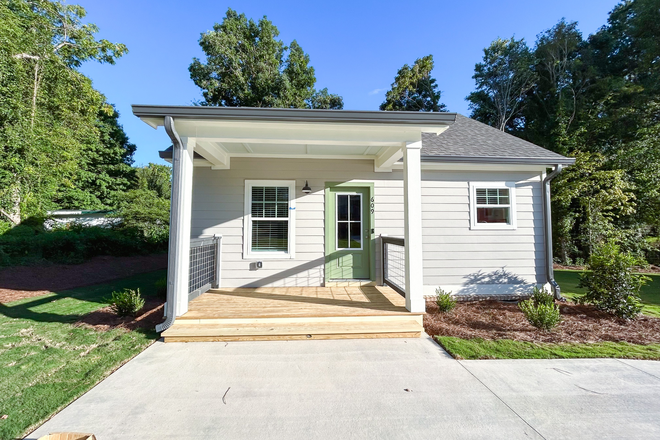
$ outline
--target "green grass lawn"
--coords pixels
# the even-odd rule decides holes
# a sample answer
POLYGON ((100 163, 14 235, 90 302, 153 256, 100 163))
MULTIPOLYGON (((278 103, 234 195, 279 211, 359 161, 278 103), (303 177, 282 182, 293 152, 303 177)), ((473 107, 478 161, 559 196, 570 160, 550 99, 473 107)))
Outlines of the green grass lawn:
POLYGON ((607 342, 590 344, 564 344, 536 343, 508 340, 460 339, 462 338, 437 336, 438 342, 450 353, 456 358, 465 359, 546 359, 569 358, 620 358, 643 359, 660 359, 660 344, 644 345, 636 345, 632 344, 607 342))
MULTIPOLYGON (((649 316, 660 317, 660 274, 644 274, 652 279, 646 285, 642 287, 640 294, 644 307, 642 313, 649 316)), ((581 271, 571 270, 555 270, 555 280, 560 284, 562 294, 569 298, 573 298, 577 295, 584 293, 584 289, 578 288, 579 278, 581 271)))
POLYGON ((156 339, 157 335, 154 330, 142 331, 131 331, 117 329, 104 332, 86 328, 77 328, 71 325, 82 316, 105 306, 103 299, 109 297, 112 291, 127 288, 139 288, 144 296, 155 294, 154 282, 166 273, 162 270, 115 281, 105 284, 84 287, 16 301, 0 305, 0 415, 7 415, 6 419, 0 421, 0 439, 12 439, 22 436, 88 390, 126 361, 142 351, 156 339))
MULTIPOLYGON (((500 340, 466 339, 438 336, 437 340, 453 357, 464 359, 541 359, 564 358, 623 358, 646 359, 660 359, 660 344, 642 345, 609 342, 589 344, 558 344, 525 342, 505 339, 500 340)), ((642 289, 640 295, 644 304, 643 313, 650 316, 660 317, 660 274, 647 275, 652 279, 642 289)), ((569 298, 582 294, 584 290, 577 287, 581 271, 569 270, 555 270, 555 279, 560 284, 562 294, 569 298)))

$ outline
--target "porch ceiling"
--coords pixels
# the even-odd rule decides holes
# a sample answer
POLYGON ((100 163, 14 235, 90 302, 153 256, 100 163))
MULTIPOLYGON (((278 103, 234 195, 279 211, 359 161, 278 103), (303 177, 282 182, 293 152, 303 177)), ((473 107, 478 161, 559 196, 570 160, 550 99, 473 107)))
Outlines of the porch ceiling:
POLYGON ((231 157, 298 158, 323 159, 372 159, 377 171, 389 171, 402 156, 401 148, 407 144, 421 141, 422 133, 443 133, 455 119, 455 114, 442 113, 426 114, 411 112, 363 112, 327 110, 268 109, 196 107, 160 107, 134 106, 134 113, 145 122, 155 128, 163 125, 164 116, 172 116, 179 136, 192 143, 199 156, 195 165, 224 169, 230 168, 231 157))

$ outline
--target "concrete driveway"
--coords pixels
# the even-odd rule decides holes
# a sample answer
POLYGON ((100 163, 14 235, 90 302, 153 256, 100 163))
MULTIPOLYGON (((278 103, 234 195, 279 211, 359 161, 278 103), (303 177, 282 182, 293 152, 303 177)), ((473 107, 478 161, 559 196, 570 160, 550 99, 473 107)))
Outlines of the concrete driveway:
POLYGON ((93 432, 99 440, 124 439, 387 439, 482 438, 486 439, 575 438, 660 438, 660 363, 647 361, 591 360, 506 361, 455 361, 429 338, 411 339, 265 342, 211 343, 156 343, 26 438, 35 439, 50 432, 65 431, 93 432))

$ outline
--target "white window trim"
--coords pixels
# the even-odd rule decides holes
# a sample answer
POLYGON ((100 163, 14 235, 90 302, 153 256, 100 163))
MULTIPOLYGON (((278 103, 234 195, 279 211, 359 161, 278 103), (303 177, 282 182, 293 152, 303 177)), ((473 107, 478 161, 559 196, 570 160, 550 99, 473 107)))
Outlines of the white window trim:
POLYGON ((296 210, 295 195, 296 182, 287 180, 245 180, 244 210, 243 247, 243 259, 259 260, 282 259, 295 259, 295 214, 296 210), (289 187, 289 207, 288 211, 289 215, 288 226, 288 252, 251 252, 252 231, 251 200, 252 187, 258 186, 289 187))
POLYGON ((475 230, 513 230, 517 229, 516 191, 516 183, 511 181, 503 182, 494 182, 469 182, 470 225, 470 229, 475 230), (499 223, 477 223, 477 206, 476 189, 509 189, 510 203, 510 215, 511 223, 507 224, 499 223))
MULTIPOLYGON (((362 251, 364 248, 364 235, 363 231, 364 225, 363 198, 364 200, 363 194, 358 192, 342 192, 340 193, 335 193, 335 250, 340 251, 362 251), (339 221, 338 216, 339 213, 338 198, 339 195, 356 195, 360 196, 360 224, 361 244, 361 248, 339 248, 338 243, 338 225, 339 221)), ((350 222, 349 220, 348 232, 349 242, 350 246, 350 222)), ((349 219, 350 217, 350 198, 349 200, 349 219)))

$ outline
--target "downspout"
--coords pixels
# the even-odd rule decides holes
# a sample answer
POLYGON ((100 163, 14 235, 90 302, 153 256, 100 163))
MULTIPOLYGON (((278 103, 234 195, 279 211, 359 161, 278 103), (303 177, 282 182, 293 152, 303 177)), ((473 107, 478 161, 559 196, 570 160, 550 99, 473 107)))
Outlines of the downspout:
POLYGON ((545 241, 546 277, 547 281, 551 286, 553 290, 555 299, 559 300, 563 300, 561 293, 560 287, 554 278, 553 259, 553 252, 552 245, 553 241, 552 234, 551 200, 550 182, 563 171, 563 165, 557 164, 554 170, 543 179, 543 208, 545 241))
POLYGON ((177 303, 176 299, 175 282, 176 275, 175 270, 175 246, 178 240, 179 230, 179 219, 177 215, 180 208, 180 189, 182 177, 181 157, 182 151, 182 143, 174 125, 174 119, 170 116, 165 116, 164 121, 164 127, 173 144, 172 165, 172 173, 173 171, 172 181, 170 219, 168 251, 167 292, 166 296, 165 313, 166 318, 164 322, 156 326, 156 331, 160 333, 169 328, 174 322, 176 314, 175 309, 177 303))

